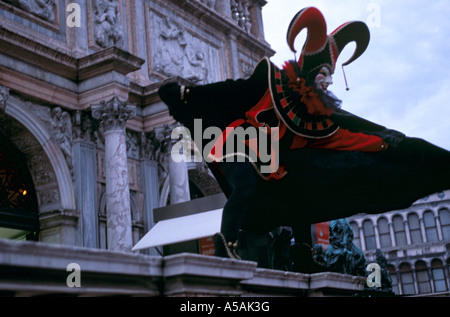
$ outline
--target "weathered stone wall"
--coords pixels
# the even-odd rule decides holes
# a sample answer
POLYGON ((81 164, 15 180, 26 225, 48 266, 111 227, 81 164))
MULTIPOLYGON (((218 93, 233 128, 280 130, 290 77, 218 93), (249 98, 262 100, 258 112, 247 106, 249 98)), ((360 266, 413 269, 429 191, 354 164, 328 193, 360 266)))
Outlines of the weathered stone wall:
POLYGON ((42 243, 0 241, 0 294, 12 296, 37 296, 63 294, 78 296, 108 296, 112 295, 181 297, 216 296, 224 297, 277 296, 315 297, 320 296, 354 296, 364 291, 365 278, 333 273, 305 274, 259 269, 257 263, 190 254, 181 254, 164 257, 157 257, 119 252, 50 245, 42 243))
MULTIPOLYGON (((261 11, 266 1, 258 0, 116 0, 112 1, 62 0, 57 1, 17 0, 1 0, 0 5, 0 79, 1 97, 0 108, 1 132, 25 154, 38 196, 41 241, 98 248, 115 248, 106 241, 118 232, 119 224, 110 217, 115 205, 108 189, 112 184, 117 192, 125 193, 123 204, 115 214, 127 213, 128 245, 136 243, 153 225, 152 209, 175 201, 174 184, 183 176, 188 186, 189 176, 204 195, 220 191, 203 164, 186 164, 182 166, 170 164, 168 148, 171 130, 176 124, 157 95, 157 88, 166 80, 176 80, 187 83, 200 84, 248 76, 250 71, 262 57, 274 54, 264 39, 261 11), (112 138, 105 115, 93 115, 92 106, 115 101, 133 106, 134 116, 126 119, 119 131, 112 138), (109 145, 124 141, 123 154, 120 162, 108 154, 109 145), (125 183, 118 178, 108 176, 108 166, 123 166, 125 183)), ((178 192, 180 199, 189 199, 189 189, 186 185, 183 192, 178 192)))

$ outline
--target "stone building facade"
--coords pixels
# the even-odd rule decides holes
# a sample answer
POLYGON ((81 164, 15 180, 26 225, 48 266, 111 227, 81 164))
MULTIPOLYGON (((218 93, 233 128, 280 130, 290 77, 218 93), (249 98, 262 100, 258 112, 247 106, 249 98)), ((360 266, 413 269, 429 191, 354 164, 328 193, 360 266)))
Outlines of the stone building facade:
POLYGON ((220 191, 213 177, 201 163, 175 164, 169 159, 172 129, 176 124, 157 95, 158 87, 167 80, 198 84, 248 76, 261 58, 274 53, 265 41, 261 12, 265 0, 92 0, 49 0, 0 1, 0 130, 2 163, 7 166, 1 187, 9 194, 1 199, 0 234, 5 237, 39 240, 43 242, 112 250, 128 250, 153 226, 152 213, 153 208, 188 200, 192 197, 214 194, 220 191), (14 149, 15 157, 29 173, 27 177, 21 175, 13 163, 7 160, 9 148, 14 149), (21 179, 14 185, 10 178, 21 179), (28 207, 22 211, 25 200, 28 207))
POLYGON ((393 290, 398 295, 421 296, 433 294, 444 296, 450 296, 450 190, 432 195, 420 200, 407 209, 403 210, 397 210, 377 215, 360 215, 349 218, 354 234, 354 242, 364 253, 368 263, 375 262, 375 249, 381 249, 385 255, 388 263, 388 269, 393 282, 393 290))
MULTIPOLYGON (((363 290, 364 280, 332 274, 310 276, 257 269, 254 264, 178 255, 164 259, 129 252, 131 248, 154 224, 152 212, 155 208, 221 192, 216 182, 203 163, 175 163, 169 159, 172 129, 177 125, 156 93, 160 85, 169 80, 197 84, 247 77, 261 58, 275 54, 265 40, 261 12, 266 0, 0 0, 0 238, 37 241, 44 243, 0 241, 0 294, 38 295, 59 292, 82 295, 115 294, 161 296, 161 280, 169 281, 164 294, 200 294, 204 295, 275 294, 348 294, 363 290), (68 288, 66 284, 66 265, 75 258, 82 268, 84 289, 68 288), (220 289, 231 277, 235 282, 227 291, 220 289), (207 280, 211 289, 200 284, 207 280)), ((373 260, 373 247, 381 247, 387 256, 398 294, 445 293, 449 286, 448 230, 449 192, 434 200, 417 204, 407 211, 394 211, 385 215, 355 217, 350 220, 368 260, 373 260)))

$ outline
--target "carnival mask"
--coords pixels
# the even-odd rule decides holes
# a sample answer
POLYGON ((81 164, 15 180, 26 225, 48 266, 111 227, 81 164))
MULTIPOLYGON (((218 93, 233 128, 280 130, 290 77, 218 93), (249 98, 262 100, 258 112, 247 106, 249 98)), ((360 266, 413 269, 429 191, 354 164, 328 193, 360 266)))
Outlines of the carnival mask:
POLYGON ((332 75, 331 70, 327 67, 322 67, 317 75, 315 79, 315 85, 316 89, 320 89, 324 91, 327 91, 328 87, 333 84, 332 75))

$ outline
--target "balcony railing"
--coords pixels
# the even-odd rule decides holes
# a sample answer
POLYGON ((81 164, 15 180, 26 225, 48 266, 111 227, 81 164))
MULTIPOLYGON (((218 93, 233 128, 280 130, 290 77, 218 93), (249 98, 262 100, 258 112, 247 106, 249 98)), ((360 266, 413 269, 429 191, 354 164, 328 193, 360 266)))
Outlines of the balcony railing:
POLYGON ((254 5, 251 0, 196 0, 202 3, 206 6, 220 14, 229 18, 236 22, 236 24, 248 33, 250 33, 252 25, 251 15, 250 8, 254 5))

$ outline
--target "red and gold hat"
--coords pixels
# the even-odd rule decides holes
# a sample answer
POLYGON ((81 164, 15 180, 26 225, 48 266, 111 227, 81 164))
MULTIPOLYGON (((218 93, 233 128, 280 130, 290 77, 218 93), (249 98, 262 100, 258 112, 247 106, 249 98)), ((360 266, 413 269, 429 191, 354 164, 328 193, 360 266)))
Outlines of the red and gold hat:
POLYGON ((294 42, 298 34, 304 29, 308 30, 307 38, 302 50, 298 63, 301 72, 313 80, 322 67, 327 66, 334 72, 338 57, 346 45, 351 42, 356 42, 356 48, 354 54, 347 62, 343 63, 344 67, 361 56, 367 48, 370 40, 370 31, 365 23, 358 21, 347 22, 339 27, 329 35, 327 35, 327 25, 322 13, 316 7, 309 7, 303 9, 297 13, 291 22, 287 34, 287 41, 290 48, 295 54, 297 52, 294 46, 294 42))

